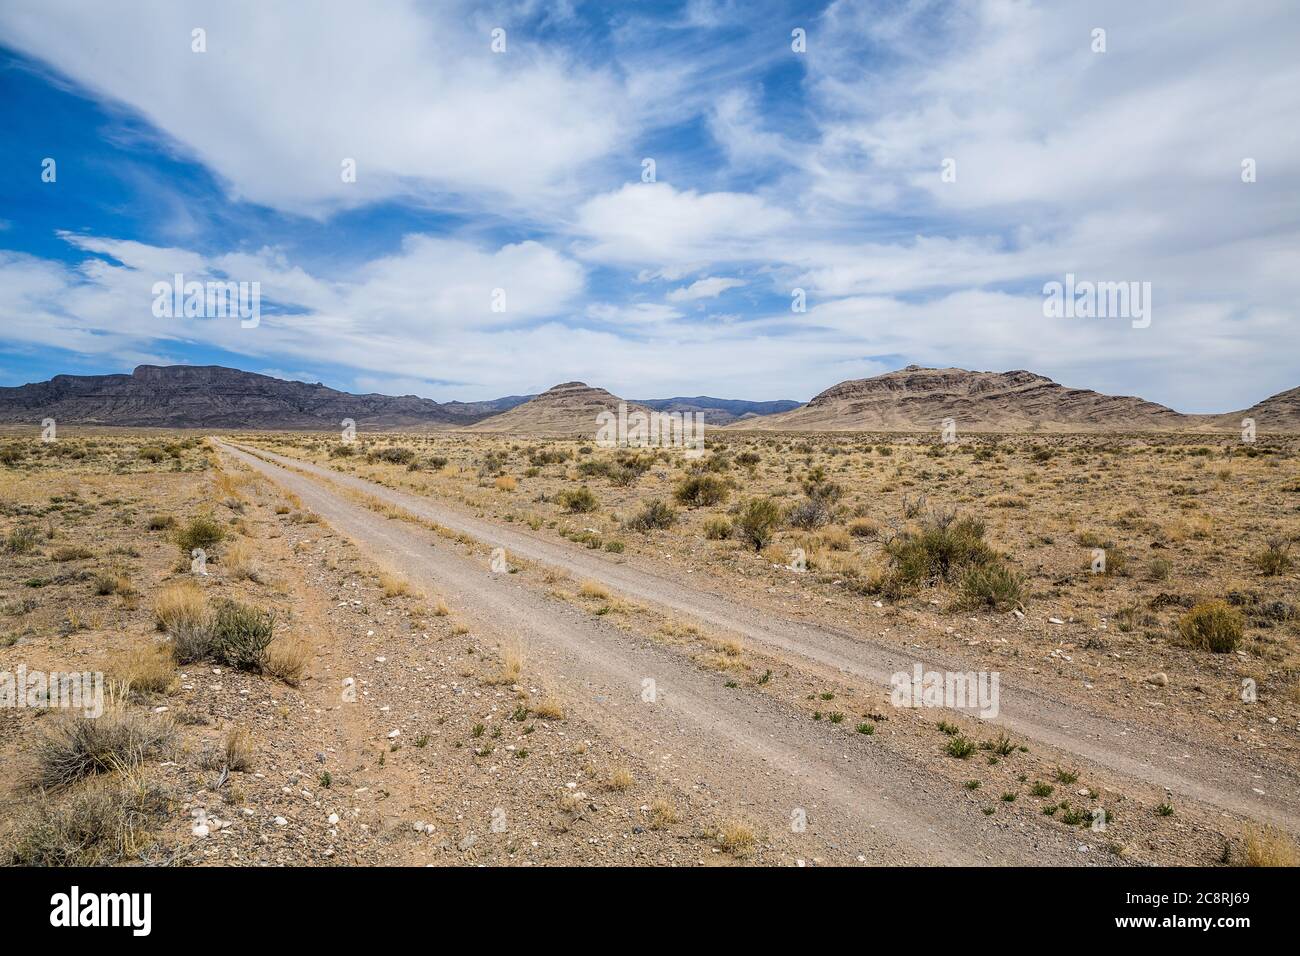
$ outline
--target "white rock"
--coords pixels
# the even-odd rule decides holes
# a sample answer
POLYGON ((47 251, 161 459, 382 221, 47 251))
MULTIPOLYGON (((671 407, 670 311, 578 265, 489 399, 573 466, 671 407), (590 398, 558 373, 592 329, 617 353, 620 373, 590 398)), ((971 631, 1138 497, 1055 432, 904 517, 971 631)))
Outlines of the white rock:
POLYGON ((287 819, 281 816, 274 817, 274 824, 279 827, 283 827, 287 825, 288 822, 287 819))
POLYGON ((337 813, 331 813, 327 819, 328 824, 331 826, 337 825, 341 819, 337 813))

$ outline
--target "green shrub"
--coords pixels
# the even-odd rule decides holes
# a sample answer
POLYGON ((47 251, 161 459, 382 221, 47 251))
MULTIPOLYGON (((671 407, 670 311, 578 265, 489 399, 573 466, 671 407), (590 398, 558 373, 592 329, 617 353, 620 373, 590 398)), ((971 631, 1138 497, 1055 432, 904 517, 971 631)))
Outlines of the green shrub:
POLYGON ((389 446, 370 453, 366 456, 369 462, 381 461, 394 464, 409 464, 415 459, 415 452, 411 449, 399 446, 389 446))
POLYGON ((704 534, 706 539, 711 540, 724 540, 731 537, 733 530, 732 524, 728 519, 720 518, 711 518, 706 521, 704 527, 704 534))
POLYGON ((733 531, 739 539, 750 545, 756 551, 760 551, 770 543, 782 518, 781 506, 773 499, 767 498, 748 500, 732 522, 733 531))
POLYGON ((729 492, 725 481, 711 474, 699 474, 687 477, 675 489, 674 496, 679 503, 692 507, 702 507, 715 505, 725 502, 729 492))
POLYGON ((1217 653, 1229 653, 1235 651, 1243 635, 1243 620, 1240 613, 1222 600, 1198 603, 1178 621, 1179 634, 1193 647, 1217 653))
POLYGON ((557 496, 558 502, 571 513, 589 513, 595 511, 598 506, 598 500, 588 487, 584 486, 579 488, 562 492, 557 496))
POLYGON ((217 605, 211 624, 212 652, 217 659, 237 669, 259 672, 265 668, 267 649, 274 636, 275 614, 233 601, 223 601, 217 605))
POLYGON ((224 539, 226 531, 210 514, 192 518, 177 534, 177 543, 183 553, 187 556, 195 549, 209 549, 224 539))
MULTIPOLYGON (((965 577, 969 569, 1000 565, 1003 559, 983 540, 984 524, 974 518, 958 518, 954 512, 932 512, 920 519, 919 527, 901 533, 885 544, 884 551, 889 560, 888 570, 879 579, 878 588, 891 599, 899 597, 916 587, 965 577)), ((1004 594, 1014 587, 1014 574, 1004 568, 1000 572, 971 577, 967 599, 974 599, 983 594, 995 594, 994 587, 1004 594)))
POLYGON ((965 759, 975 752, 976 746, 972 741, 959 734, 952 736, 945 747, 945 752, 949 755, 959 759, 965 759))
POLYGON ((677 512, 665 502, 656 499, 649 502, 634 516, 626 522, 626 527, 632 530, 644 532, 654 529, 665 529, 670 527, 676 522, 677 512))
POLYGON ((962 575, 960 585, 963 602, 968 608, 987 607, 996 610, 1008 610, 1020 604, 1024 593, 1024 578, 1002 562, 990 562, 969 567, 962 575))

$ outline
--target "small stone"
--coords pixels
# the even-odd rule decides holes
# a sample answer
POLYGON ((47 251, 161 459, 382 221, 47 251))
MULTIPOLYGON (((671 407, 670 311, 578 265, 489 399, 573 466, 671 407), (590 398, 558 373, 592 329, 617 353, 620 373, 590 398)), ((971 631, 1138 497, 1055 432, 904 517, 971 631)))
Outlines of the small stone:
POLYGON ((1146 678, 1147 682, 1157 686, 1163 687, 1168 685, 1169 680, 1167 676, 1164 672, 1159 672, 1146 678))
POLYGON ((287 825, 288 822, 287 819, 281 816, 274 817, 274 824, 279 827, 283 827, 287 825))

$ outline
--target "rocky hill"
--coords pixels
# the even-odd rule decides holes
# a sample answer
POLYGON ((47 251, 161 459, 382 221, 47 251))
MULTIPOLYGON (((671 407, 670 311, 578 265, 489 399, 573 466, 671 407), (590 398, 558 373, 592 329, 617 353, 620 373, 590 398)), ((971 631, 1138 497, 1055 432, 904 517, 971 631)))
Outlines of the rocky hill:
POLYGON ((1205 426, 1204 416, 1189 416, 1140 398, 1111 396, 1085 389, 1069 388, 1029 371, 987 372, 909 366, 903 369, 870 378, 845 381, 820 393, 807 404, 789 412, 739 422, 731 427, 770 430, 938 430, 945 418, 955 419, 959 430, 1163 430, 1205 426))
MULTIPOLYGON (((604 389, 589 386, 581 382, 567 382, 555 386, 526 402, 471 426, 471 430, 479 431, 558 436, 594 436, 599 426, 598 415, 605 411, 616 413, 622 399, 604 389)), ((648 408, 633 402, 627 402, 629 411, 638 409, 649 412, 648 408)))

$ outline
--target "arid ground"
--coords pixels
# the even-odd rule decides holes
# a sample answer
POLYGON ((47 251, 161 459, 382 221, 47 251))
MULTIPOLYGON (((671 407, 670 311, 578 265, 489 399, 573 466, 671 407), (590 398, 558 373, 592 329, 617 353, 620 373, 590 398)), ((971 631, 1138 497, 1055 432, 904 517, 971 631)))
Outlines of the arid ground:
POLYGON ((1153 435, 983 435, 944 445, 924 435, 713 432, 702 458, 674 449, 604 449, 589 442, 455 431, 357 436, 67 430, 52 444, 25 435, 0 439, 0 671, 104 671, 106 712, 93 720, 34 706, 0 710, 0 850, 8 862, 232 864, 1062 864, 1071 865, 1294 864, 1300 820, 1300 439, 1153 435), (899 706, 890 678, 922 671, 997 674, 996 707, 899 706))

